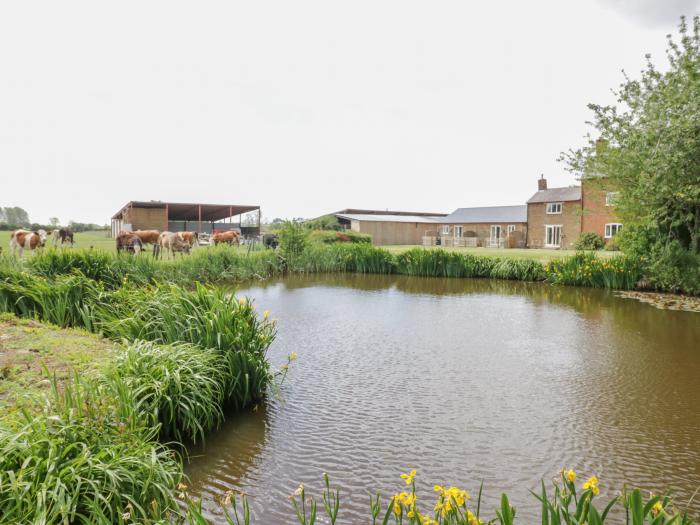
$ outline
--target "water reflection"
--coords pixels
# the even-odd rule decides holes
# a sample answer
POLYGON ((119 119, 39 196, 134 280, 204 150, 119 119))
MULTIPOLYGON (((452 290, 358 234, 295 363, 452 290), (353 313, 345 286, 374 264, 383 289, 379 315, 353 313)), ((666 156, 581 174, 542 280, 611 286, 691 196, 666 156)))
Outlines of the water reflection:
POLYGON ((322 472, 327 471, 344 492, 344 523, 366 523, 368 488, 390 493, 399 487, 398 474, 413 466, 419 470, 419 488, 428 499, 433 482, 456 483, 475 491, 481 479, 485 482, 487 508, 494 508, 500 490, 512 492, 524 524, 537 507, 527 490, 565 465, 598 474, 608 495, 626 480, 656 492, 670 485, 685 499, 700 485, 700 315, 661 310, 602 291, 503 281, 417 278, 394 276, 331 275, 267 282, 243 291, 279 319, 279 336, 269 355, 278 364, 293 350, 301 356, 279 398, 271 399, 266 412, 239 415, 208 440, 205 451, 188 467, 195 490, 201 489, 209 503, 232 487, 248 493, 260 523, 290 523, 288 498, 300 481, 319 491, 322 472))

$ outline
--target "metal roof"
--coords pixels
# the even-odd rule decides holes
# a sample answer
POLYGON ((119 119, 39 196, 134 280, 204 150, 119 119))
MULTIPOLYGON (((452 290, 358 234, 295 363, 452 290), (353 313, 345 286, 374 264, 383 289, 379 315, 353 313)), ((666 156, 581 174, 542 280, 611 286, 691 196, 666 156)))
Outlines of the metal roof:
POLYGON ((438 223, 445 217, 437 216, 413 215, 362 214, 358 214, 336 213, 335 216, 342 219, 351 220, 375 222, 392 222, 415 223, 438 223))
POLYGON ((475 224, 482 223, 523 223, 527 222, 527 205, 517 205, 515 206, 504 206, 461 208, 457 209, 446 217, 442 218, 439 222, 452 224, 467 223, 471 223, 475 224))
POLYGON ((391 215, 398 216, 396 215, 409 216, 429 216, 433 217, 446 216, 446 213, 416 212, 404 211, 382 210, 373 210, 361 209, 345 208, 347 209, 340 210, 333 213, 331 215, 373 215, 391 215))
POLYGON ((528 204, 553 202, 574 201, 581 200, 581 186, 570 186, 568 187, 554 188, 537 191, 527 202, 528 204))
POLYGON ((130 201, 111 217, 114 219, 121 219, 124 213, 129 207, 138 208, 168 208, 168 220, 175 221, 181 220, 185 221, 195 221, 199 220, 201 206, 201 221, 216 221, 251 211, 258 210, 260 206, 248 205, 209 204, 187 203, 178 203, 159 201, 130 201))

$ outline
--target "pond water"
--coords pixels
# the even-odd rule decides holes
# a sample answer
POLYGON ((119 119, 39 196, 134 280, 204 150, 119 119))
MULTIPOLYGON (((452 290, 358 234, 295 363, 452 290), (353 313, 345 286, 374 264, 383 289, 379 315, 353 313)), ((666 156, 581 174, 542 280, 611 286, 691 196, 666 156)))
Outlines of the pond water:
MULTIPOLYGON (((233 416, 193 454, 187 469, 193 494, 202 494, 209 517, 219 522, 216 502, 230 489, 248 494, 256 524, 293 524, 289 497, 302 481, 310 492, 319 495, 324 471, 342 491, 341 524, 368 524, 368 493, 377 490, 388 496, 405 488, 399 475, 415 467, 420 500, 434 503, 434 483, 462 486, 475 496, 483 479, 485 507, 490 517, 503 490, 509 493, 523 524, 530 523, 539 506, 528 490, 537 490, 541 479, 550 480, 563 467, 572 467, 583 476, 598 474, 603 496, 612 496, 626 482, 657 493, 670 486, 684 503, 700 485, 700 313, 661 310, 605 291, 502 281, 381 276, 339 275, 271 281, 239 292, 253 298, 259 310, 269 309, 278 322, 278 336, 268 355, 278 367, 292 350, 300 354, 278 394, 259 410, 233 416)), ((692 514, 699 515, 698 501, 690 505, 692 514)))

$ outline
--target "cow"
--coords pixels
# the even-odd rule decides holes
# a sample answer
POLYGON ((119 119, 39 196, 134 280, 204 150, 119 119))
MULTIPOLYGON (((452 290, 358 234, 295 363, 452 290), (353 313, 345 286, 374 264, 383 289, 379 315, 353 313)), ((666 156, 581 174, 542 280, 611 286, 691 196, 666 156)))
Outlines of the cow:
POLYGON ((186 231, 184 232, 178 232, 180 233, 180 237, 191 246, 195 246, 198 242, 199 238, 199 236, 198 232, 192 232, 186 231))
POLYGON ((158 247, 160 232, 157 230, 134 230, 136 231, 130 232, 139 237, 143 245, 148 244, 153 245, 153 253, 155 257, 158 252, 158 247))
POLYGON ((240 245, 240 237, 239 233, 233 230, 229 230, 231 231, 219 232, 212 235, 212 239, 215 245, 217 245, 221 243, 225 243, 230 245, 235 242, 236 245, 240 245))
POLYGON ((59 229, 55 229, 52 231, 53 239, 53 245, 56 246, 60 243, 62 245, 67 242, 70 242, 71 246, 74 246, 74 235, 73 231, 69 228, 61 228, 59 229))
POLYGON ((275 234, 266 234, 264 235, 263 236, 263 244, 266 248, 270 249, 274 249, 273 250, 277 248, 279 244, 278 236, 275 234))
POLYGON ((191 247, 190 243, 183 238, 182 232, 170 232, 166 231, 161 233, 159 237, 158 250, 162 259, 163 251, 167 249, 174 259, 176 253, 190 253, 191 247))
POLYGON ((143 243, 139 237, 131 232, 121 231, 116 238, 116 244, 117 252, 125 251, 126 252, 138 255, 143 249, 143 243))
POLYGON ((45 230, 41 229, 34 231, 29 231, 20 229, 13 232, 10 241, 10 248, 15 255, 18 251, 20 257, 22 257, 24 249, 28 249, 31 251, 45 246, 46 239, 50 232, 48 234, 45 230))

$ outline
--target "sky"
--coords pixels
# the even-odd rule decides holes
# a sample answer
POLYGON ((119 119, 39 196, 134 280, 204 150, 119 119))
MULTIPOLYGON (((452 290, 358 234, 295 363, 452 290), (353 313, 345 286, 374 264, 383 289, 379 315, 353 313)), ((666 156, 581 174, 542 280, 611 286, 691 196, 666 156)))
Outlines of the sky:
POLYGON ((0 2, 0 206, 23 206, 33 221, 46 222, 50 217, 103 224, 129 200, 261 205, 263 217, 313 217, 347 207, 448 213, 458 207, 522 204, 536 191, 536 179, 543 173, 552 188, 576 183, 557 158, 560 152, 583 144, 590 113, 585 104, 614 102, 611 90, 622 82, 622 68, 635 77, 649 52, 658 66, 665 63, 666 34, 676 31, 680 15, 700 13, 700 0, 507 0, 494 1, 334 0, 182 1, 58 2, 0 2))

